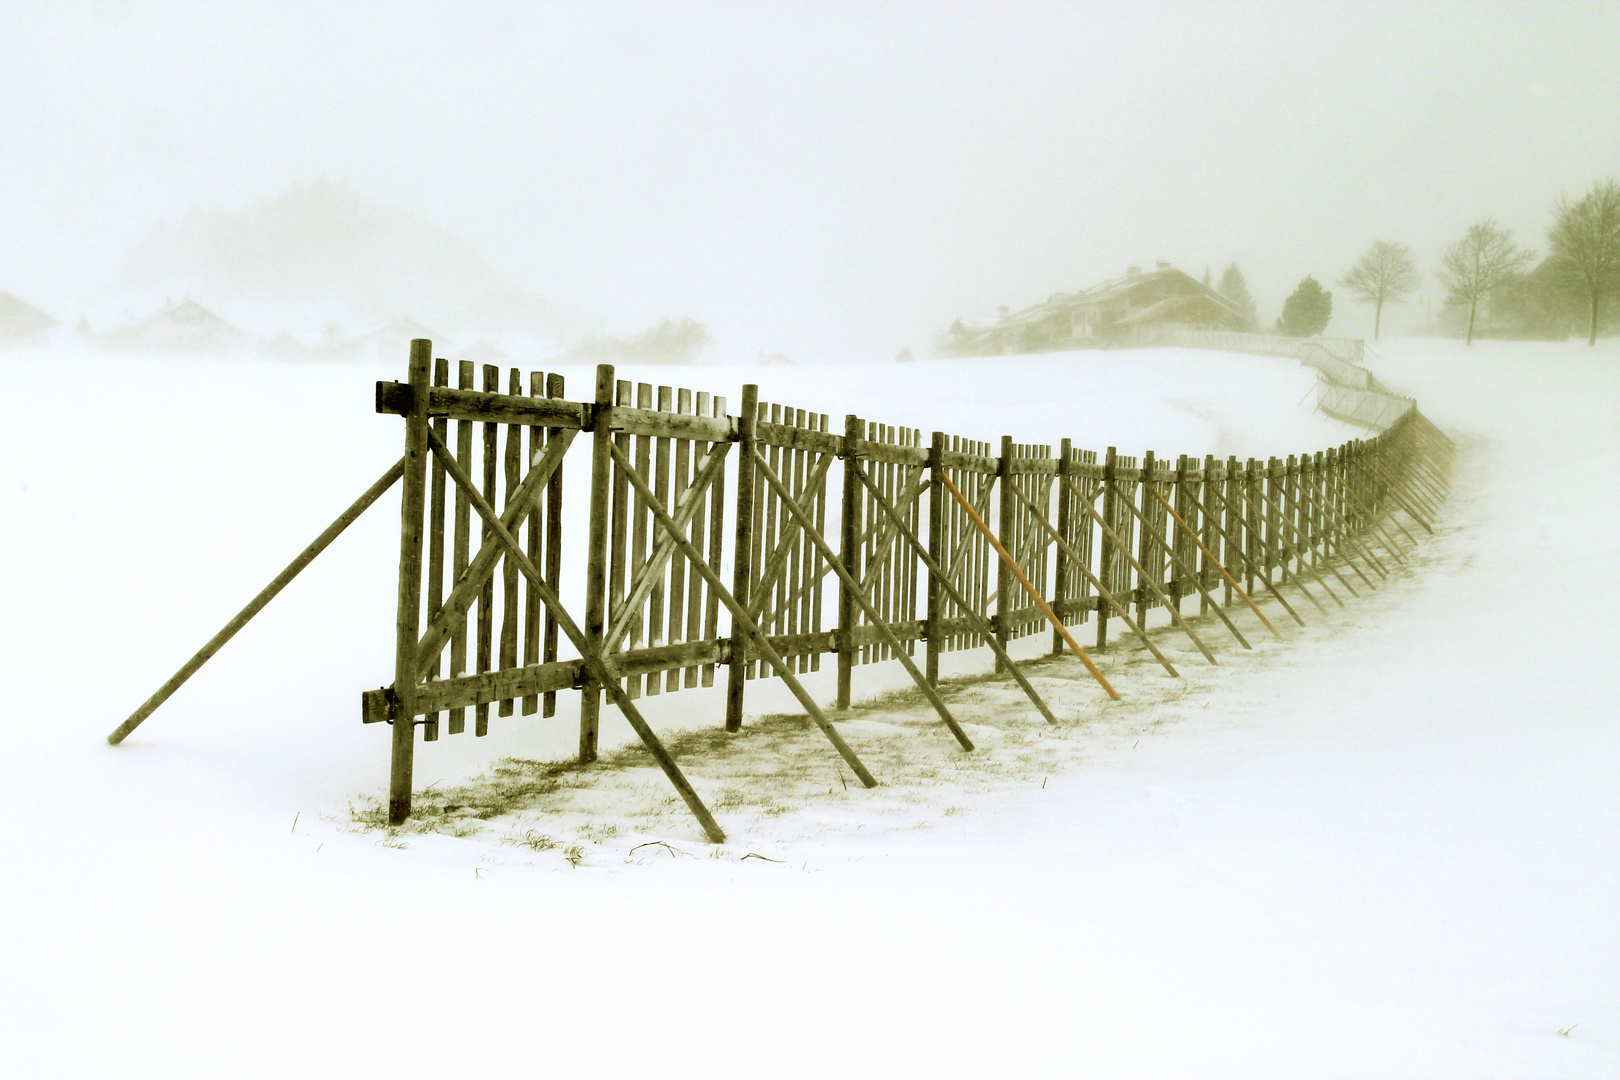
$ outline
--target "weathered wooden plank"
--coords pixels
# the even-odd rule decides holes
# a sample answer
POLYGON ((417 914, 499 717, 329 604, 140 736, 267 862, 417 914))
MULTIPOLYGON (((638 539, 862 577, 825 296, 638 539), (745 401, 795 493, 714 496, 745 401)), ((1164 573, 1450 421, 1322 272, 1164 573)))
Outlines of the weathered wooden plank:
MULTIPOLYGON (((610 502, 613 468, 611 421, 615 391, 614 367, 603 363, 597 367, 592 438, 592 459, 585 586, 584 621, 575 644, 586 657, 600 657, 606 611, 610 502)), ((597 668, 589 685, 581 690, 581 701, 578 758, 583 764, 595 761, 598 755, 601 695, 604 691, 616 699, 624 693, 617 683, 610 687, 603 684, 608 674, 597 668)), ((557 611, 559 625, 568 633, 570 623, 563 611, 557 611)), ((624 701, 634 710, 634 704, 625 696, 624 701)))
MULTIPOLYGON (((866 424, 853 414, 847 414, 845 425, 845 447, 843 457, 843 488, 839 559, 851 577, 858 579, 860 575, 860 521, 858 513, 861 506, 858 455, 866 424)), ((857 607, 851 589, 841 581, 838 598, 838 625, 839 641, 836 678, 836 707, 841 710, 849 709, 851 703, 852 671, 855 661, 855 649, 852 632, 856 622, 857 607)))
MULTIPOLYGON (((811 614, 809 629, 812 634, 822 632, 824 611, 823 578, 831 568, 817 549, 814 554, 807 575, 809 609, 811 614)), ((816 487, 813 515, 817 532, 826 536, 826 510, 829 499, 827 482, 824 477, 816 487)), ((829 414, 818 413, 816 427, 820 433, 827 433, 829 428, 829 414)), ((809 664, 811 672, 820 672, 821 651, 809 653, 809 664)))
POLYGON ((866 787, 876 787, 875 780, 791 671, 782 657, 772 649, 758 625, 751 620, 742 604, 726 589, 716 573, 703 563, 701 554, 695 551, 643 479, 632 472, 631 480, 646 499, 662 529, 684 547, 693 564, 703 567, 707 579, 733 616, 735 626, 752 637, 767 661, 785 683, 823 734, 866 787))
MULTIPOLYGON (((540 655, 542 607, 537 593, 531 588, 524 588, 522 655, 524 667, 538 664, 540 655)), ((537 501, 526 520, 526 549, 531 561, 543 568, 546 554, 543 547, 542 508, 537 501)), ((544 427, 528 427, 528 454, 525 460, 533 461, 543 448, 544 427)), ((531 370, 529 380, 529 393, 531 397, 545 397, 544 377, 541 372, 531 370)), ((539 696, 530 694, 522 698, 522 715, 533 715, 538 710, 539 696)), ((517 486, 509 481, 509 487, 517 486)))
MULTIPOLYGON (((908 527, 895 507, 884 498, 856 461, 850 465, 861 484, 874 494, 878 502, 878 509, 899 524, 902 534, 920 558, 924 560, 930 572, 939 575, 943 586, 958 606, 958 610, 972 619, 976 624, 979 632, 998 653, 1025 694, 1050 724, 1057 725, 1056 717, 1024 675, 1021 669, 1002 652, 992 629, 985 621, 982 612, 971 609, 966 599, 946 574, 944 569, 928 555, 926 547, 913 529, 908 527)), ((945 487, 957 498, 961 493, 946 478, 945 487)))
POLYGON ((1013 459, 1009 471, 1009 475, 1055 475, 1058 470, 1058 459, 1044 456, 1038 456, 1033 453, 1033 447, 1025 445, 1020 454, 1013 459))
MULTIPOLYGON (((662 580, 664 572, 677 546, 671 537, 662 537, 653 545, 652 552, 638 566, 621 603, 616 606, 604 640, 608 653, 619 652, 626 636, 639 620, 641 612, 657 581, 662 580)), ((686 499, 676 507, 675 520, 685 527, 690 520, 700 515, 706 486, 723 475, 725 458, 731 444, 722 442, 710 444, 712 448, 702 463, 693 487, 689 488, 686 499)), ((635 648, 637 643, 632 639, 629 648, 635 648)))
POLYGON ((919 447, 906 446, 884 441, 878 436, 862 439, 857 448, 857 456, 862 460, 892 465, 906 465, 923 468, 927 463, 927 451, 919 447))
MULTIPOLYGON (((735 431, 732 419, 678 414, 658 408, 641 406, 636 408, 614 409, 614 431, 663 439, 685 439, 707 441, 734 441, 735 431)), ((660 401, 669 388, 659 387, 660 401)))
MULTIPOLYGON (((783 512, 775 495, 760 473, 760 487, 756 497, 761 507, 753 566, 767 568, 770 564, 770 554, 777 550, 779 529, 783 512)), ((773 597, 772 613, 767 620, 756 620, 766 633, 782 633, 784 620, 781 608, 780 578, 768 585, 761 580, 761 574, 756 571, 756 579, 753 585, 755 603, 769 596, 773 597)), ((757 465, 768 465, 774 468, 779 467, 783 449, 778 446, 762 446, 756 461, 757 465)), ((768 420, 780 424, 782 409, 780 403, 769 403, 761 406, 759 418, 762 422, 768 420)), ((751 666, 750 675, 757 677, 760 672, 759 666, 751 666)))
MULTIPOLYGON (((455 493, 452 556, 452 580, 459 582, 468 569, 470 554, 470 506, 465 492, 457 487, 455 493)), ((452 678, 466 675, 469 634, 469 615, 465 612, 453 627, 450 648, 449 674, 452 678)), ((470 419, 456 419, 456 459, 464 469, 470 473, 475 469, 472 440, 475 423, 470 419)), ((476 367, 473 361, 463 360, 458 363, 458 387, 471 392, 474 386, 476 367)), ((462 734, 465 729, 466 709, 456 709, 449 714, 447 728, 450 735, 462 734)))
MULTIPOLYGON (((415 716, 414 699, 419 680, 416 664, 416 646, 421 615, 422 557, 429 427, 425 406, 415 404, 406 419, 397 611, 394 694, 407 717, 415 716)), ((416 726, 408 720, 395 724, 392 731, 388 821, 400 825, 410 816, 416 726)), ((408 372, 414 402, 424 402, 430 381, 431 341, 416 338, 411 344, 408 372)))
POLYGON ((860 588, 852 573, 840 563, 831 548, 815 530, 809 517, 776 475, 767 467, 764 471, 767 480, 777 492, 779 498, 789 509, 806 535, 814 541, 839 574, 841 583, 851 590, 854 599, 863 609, 872 627, 880 633, 960 745, 967 750, 974 750, 974 745, 924 675, 916 666, 870 600, 860 588))
POLYGON ((118 745, 170 697, 315 558, 403 475, 404 458, 392 467, 308 546, 172 676, 108 736, 109 745, 118 745))
MULTIPOLYGON (((621 619, 629 619, 629 649, 645 646, 645 593, 632 604, 627 601, 627 580, 633 580, 647 559, 649 550, 649 520, 644 501, 633 490, 621 467, 616 465, 614 471, 614 516, 612 528, 612 575, 610 580, 609 633, 603 644, 611 652, 618 644, 611 629, 621 619)), ((648 475, 652 458, 653 436, 645 434, 633 435, 618 429, 612 439, 625 458, 632 461, 643 476, 648 475)), ((653 405, 653 388, 651 383, 637 383, 621 380, 618 385, 618 405, 627 407, 635 406, 647 411, 653 405)), ((624 689, 632 699, 641 697, 642 679, 633 676, 626 679, 624 689)))
MULTIPOLYGON (((434 458, 430 465, 429 523, 427 532, 428 546, 427 611, 431 613, 438 611, 443 599, 446 539, 446 476, 443 464, 434 458)), ((423 728, 424 741, 435 741, 439 738, 440 717, 436 711, 427 716, 423 728)), ((434 385, 445 386, 449 383, 449 362, 439 357, 434 364, 434 385)), ((448 438, 448 420, 440 418, 432 421, 435 432, 442 442, 448 438)), ((437 657, 426 677, 429 681, 442 676, 442 663, 437 657)))
MULTIPOLYGON (((430 388, 427 415, 434 418, 580 429, 584 427, 589 406, 556 399, 540 399, 474 390, 469 383, 456 388, 436 387, 430 388)), ((377 382, 376 387, 376 412, 380 414, 407 415, 411 398, 409 385, 392 382, 377 382)))
MULTIPOLYGON (((724 537, 725 487, 725 474, 723 470, 711 485, 708 533, 709 537, 709 554, 708 567, 715 573, 721 572, 724 537)), ((709 639, 718 637, 719 598, 711 589, 707 589, 702 638, 709 639)), ((705 664, 702 669, 700 682, 703 687, 713 686, 715 664, 705 664)), ((712 416, 719 417, 726 415, 726 399, 717 395, 712 401, 712 416)), ((707 583, 707 579, 699 568, 693 567, 694 576, 707 583)))
MULTIPOLYGON (((738 421, 739 454, 737 471, 738 481, 733 559, 733 596, 746 605, 751 594, 756 490, 754 467, 757 454, 757 384, 744 384, 738 421)), ((744 632, 734 619, 732 630, 733 647, 728 666, 725 725, 726 731, 739 732, 742 721, 748 645, 744 632)))
MULTIPOLYGON (((999 457, 970 451, 951 449, 943 452, 941 464, 945 467, 966 472, 995 473, 999 468, 999 457)), ((969 443, 976 446, 981 444, 969 443)))
MULTIPOLYGON (((665 644, 665 608, 667 584, 663 572, 653 577, 647 612, 647 645, 652 648, 665 644)), ((671 460, 671 437, 659 435, 653 439, 653 471, 650 477, 652 488, 660 502, 666 506, 671 504, 669 493, 671 460)), ((673 414, 673 392, 670 386, 658 386, 656 410, 664 414, 673 414)), ((661 679, 653 677, 646 680, 644 692, 651 697, 661 693, 661 679)), ((641 477, 649 480, 649 474, 643 470, 641 477)))
MULTIPOLYGON (((560 627, 580 653, 590 673, 590 683, 581 698, 589 697, 593 687, 603 687, 675 787, 712 842, 723 843, 725 836, 665 748, 632 701, 624 694, 615 671, 571 617, 496 512, 474 487, 472 479, 453 462, 447 462, 447 469, 457 484, 468 490, 470 500, 482 520, 494 530, 506 557, 518 560, 520 568, 535 588, 541 591, 542 599, 557 615, 560 627)), ((611 409, 612 369, 610 365, 600 365, 598 375, 598 399, 604 409, 611 409)), ((614 453, 611 440, 604 437, 594 445, 607 447, 610 462, 614 453)), ((605 487, 608 470, 602 469, 601 481, 605 487)))
MULTIPOLYGON (((681 633, 682 640, 695 641, 702 639, 703 586, 705 581, 696 567, 689 567, 686 587, 686 621, 681 633)), ((694 547, 701 551, 706 549, 707 502, 709 495, 701 492, 699 507, 692 520, 690 534, 694 547)), ((701 391, 695 394, 693 408, 696 415, 709 415, 710 395, 701 391)), ((700 461, 713 443, 697 442, 692 446, 694 478, 700 461)), ((685 668, 682 676, 684 688, 695 688, 698 684, 699 666, 685 668)))
MULTIPOLYGON (((514 560, 503 560, 502 605, 498 660, 498 668, 512 668, 518 666, 519 573, 514 560)), ((509 506, 521 479, 520 475, 523 426, 508 425, 503 455, 504 475, 502 508, 509 506)), ((520 370, 513 368, 509 370, 509 392, 514 396, 520 396, 523 389, 520 370)), ((513 715, 514 699, 506 698, 500 701, 498 715, 503 717, 513 715)))
MULTIPOLYGON (((479 674, 493 669, 493 625, 494 575, 487 579, 479 596, 476 624, 476 670, 479 674)), ((482 426, 482 496, 494 506, 496 500, 498 440, 500 424, 486 421, 482 426)), ((482 386, 486 395, 494 395, 500 391, 500 370, 495 364, 484 364, 482 368, 482 386)), ((488 703, 475 707, 474 733, 477 738, 487 735, 489 715, 488 703)), ((492 529, 486 523, 481 532, 481 543, 488 543, 493 535, 492 529)))
POLYGON ((788 449, 842 455, 844 442, 843 437, 826 431, 765 421, 756 424, 758 443, 763 446, 774 446, 788 449))
MULTIPOLYGON (((561 589, 562 530, 564 485, 563 467, 560 463, 548 481, 546 496, 547 515, 546 558, 545 579, 554 593, 561 589)), ((546 632, 542 662, 555 662, 558 656, 559 628, 555 614, 547 607, 546 632)), ((565 377, 559 374, 550 374, 547 380, 547 397, 562 400, 566 394, 565 377)), ((560 427, 547 427, 547 451, 554 441, 573 439, 573 434, 560 427)), ((555 714, 556 694, 548 694, 543 697, 542 716, 549 717, 555 714)))
MULTIPOLYGON (((928 513, 927 546, 930 555, 937 564, 944 561, 944 518, 943 487, 940 478, 943 474, 947 437, 942 431, 934 431, 931 438, 928 466, 928 513)), ((931 684, 938 686, 940 657, 944 646, 942 629, 944 593, 940 584, 931 573, 928 579, 925 614, 926 632, 925 674, 931 684)))

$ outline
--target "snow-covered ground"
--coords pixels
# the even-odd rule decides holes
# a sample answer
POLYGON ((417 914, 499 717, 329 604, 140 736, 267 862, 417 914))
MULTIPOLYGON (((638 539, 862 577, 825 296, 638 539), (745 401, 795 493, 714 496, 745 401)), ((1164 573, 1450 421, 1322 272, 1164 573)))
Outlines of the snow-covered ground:
MULTIPOLYGON (((13 815, 0 843, 0 1074, 27 1076, 631 1075, 1256 1076, 1614 1076, 1620 1065, 1620 933, 1612 916, 1620 876, 1614 652, 1616 476, 1604 464, 1620 447, 1620 347, 1412 341, 1381 346, 1373 371, 1456 437, 1464 448, 1441 535, 1423 546, 1413 572, 1340 614, 1245 656, 1221 641, 1223 669, 1193 669, 1184 692, 1160 695, 1138 673, 1119 712, 1086 702, 1051 775, 1017 775, 911 813, 912 828, 850 812, 821 832, 738 828, 719 859, 681 821, 667 839, 692 857, 537 859, 477 837, 406 842, 347 830, 346 800, 382 785, 387 735, 358 723, 357 691, 384 682, 391 667, 393 514, 384 506, 362 521, 122 748, 103 735, 399 452, 398 420, 371 415, 369 382, 392 371, 37 355, 0 358, 16 399, 3 483, 8 737, 0 775, 13 815), (743 858, 755 843, 781 862, 743 858)), ((1280 360, 1167 351, 900 366, 692 370, 691 385, 729 395, 755 377, 767 399, 981 437, 1262 456, 1316 449, 1353 433, 1309 411, 1310 372, 1280 360)), ((463 775, 503 754, 560 755, 571 741, 568 695, 553 723, 495 719, 490 739, 446 738, 418 757, 419 782, 463 775)), ((706 699, 683 692, 648 709, 655 724, 693 723, 706 699)), ((591 383, 570 371, 571 397, 591 383)))

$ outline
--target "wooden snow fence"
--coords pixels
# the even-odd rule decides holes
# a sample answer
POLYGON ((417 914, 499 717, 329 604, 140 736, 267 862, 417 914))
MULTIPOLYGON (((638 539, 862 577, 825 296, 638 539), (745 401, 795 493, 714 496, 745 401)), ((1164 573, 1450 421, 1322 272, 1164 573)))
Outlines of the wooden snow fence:
POLYGON ((778 677, 864 785, 878 783, 797 676, 835 668, 834 712, 850 708, 856 667, 898 660, 964 752, 974 745, 936 691, 942 653, 987 647, 1049 723, 1056 717, 1007 650, 1013 641, 1050 630, 1052 654, 1075 654, 1109 696, 1120 697, 1069 629, 1095 619, 1094 649, 1106 649, 1115 622, 1143 643, 1171 676, 1179 673, 1144 631, 1150 613, 1161 608, 1210 664, 1223 635, 1251 647, 1226 610, 1241 605, 1282 636, 1256 601, 1271 599, 1297 623, 1301 598, 1320 612, 1386 580, 1421 532, 1432 532, 1447 488, 1453 444, 1411 406, 1375 437, 1268 461, 1122 454, 1001 441, 998 445, 846 416, 842 422, 783 403, 764 403, 745 385, 735 413, 711 393, 617 380, 610 365, 599 366, 591 401, 568 401, 562 376, 433 359, 430 341, 413 341, 406 381, 377 384, 375 411, 404 418, 405 455, 108 739, 118 744, 393 483, 403 481, 395 665, 391 684, 362 694, 362 720, 392 726, 389 821, 410 816, 415 742, 487 731, 492 717, 555 716, 559 691, 579 692, 578 759, 596 759, 603 699, 619 708, 712 840, 725 836, 639 709, 645 698, 723 684, 715 722, 740 730, 749 680, 778 677), (565 529, 564 466, 573 459, 568 485, 585 485, 585 520, 565 529), (1190 623, 1212 612, 1226 629, 1190 623))

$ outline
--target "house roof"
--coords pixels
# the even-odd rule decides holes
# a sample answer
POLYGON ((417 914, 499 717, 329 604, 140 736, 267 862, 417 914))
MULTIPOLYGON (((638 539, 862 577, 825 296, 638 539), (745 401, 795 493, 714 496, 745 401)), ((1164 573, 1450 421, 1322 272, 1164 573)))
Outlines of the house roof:
POLYGON ((1240 314, 1231 303, 1214 290, 1181 270, 1173 268, 1164 269, 1107 280, 1075 296, 1075 302, 1082 304, 1101 303, 1125 297, 1150 287, 1173 283, 1179 285, 1185 290, 1190 286, 1190 295, 1200 295, 1210 298, 1231 309, 1234 314, 1240 314))
POLYGON ((1182 295, 1167 298, 1134 311, 1118 321, 1120 325, 1135 325, 1170 319, 1177 319, 1185 321, 1203 321, 1226 318, 1241 320, 1242 316, 1220 299, 1199 295, 1182 295))
POLYGON ((39 333, 58 325, 58 320, 7 292, 0 291, 0 329, 10 334, 30 334, 39 333))
POLYGON ((351 344, 382 339, 413 339, 420 338, 440 341, 439 336, 421 324, 407 317, 399 316, 374 330, 351 339, 351 344))
POLYGON ((1199 300, 1203 316, 1244 318, 1237 307, 1210 287, 1178 269, 1167 268, 1144 273, 1130 274, 1105 281, 1075 293, 1056 293, 1046 300, 990 323, 978 323, 958 318, 951 331, 964 336, 980 336, 995 329, 1015 329, 1040 323, 1077 307, 1086 307, 1126 298, 1143 291, 1154 291, 1166 285, 1179 286, 1182 295, 1164 298, 1129 316, 1130 323, 1168 317, 1172 313, 1188 314, 1184 304, 1165 305, 1172 301, 1199 300))
POLYGON ((193 299, 185 298, 178 302, 166 302, 162 309, 129 329, 137 333, 162 321, 181 322, 208 325, 213 329, 234 335, 241 333, 238 329, 193 299))

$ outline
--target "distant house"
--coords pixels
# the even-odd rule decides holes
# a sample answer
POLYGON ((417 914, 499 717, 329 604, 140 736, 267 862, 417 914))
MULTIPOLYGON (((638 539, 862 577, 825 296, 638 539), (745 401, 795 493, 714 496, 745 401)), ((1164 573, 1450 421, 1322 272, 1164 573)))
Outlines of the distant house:
POLYGON ((1124 275, 1076 293, 1056 293, 1043 302, 1015 313, 1004 307, 995 321, 974 323, 959 318, 946 333, 943 350, 953 355, 976 356, 1034 352, 1089 347, 1117 347, 1151 345, 1166 340, 1177 330, 1202 329, 1244 330, 1246 321, 1240 309, 1209 286, 1161 261, 1155 270, 1145 273, 1133 266, 1124 275))
POLYGON ((305 345, 290 333, 284 330, 274 337, 262 343, 258 349, 260 355, 273 360, 306 360, 316 356, 316 351, 305 345))
POLYGON ((399 316, 371 332, 331 345, 327 351, 336 359, 403 363, 408 356, 411 341, 417 338, 432 339, 436 353, 442 355, 449 342, 429 329, 407 317, 399 316))
POLYGON ((51 329, 59 325, 58 320, 7 292, 0 291, 0 347, 41 343, 51 329))
POLYGON ((105 335, 103 340, 112 345, 148 351, 221 355, 233 352, 243 344, 244 337, 241 331, 194 300, 185 298, 178 302, 167 301, 159 311, 145 320, 105 335))

